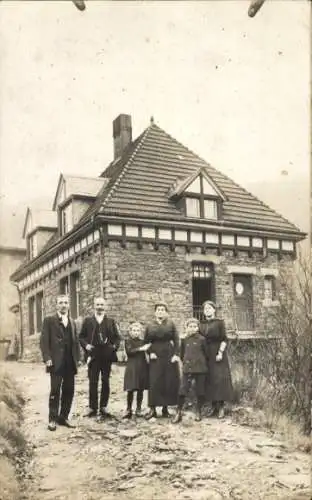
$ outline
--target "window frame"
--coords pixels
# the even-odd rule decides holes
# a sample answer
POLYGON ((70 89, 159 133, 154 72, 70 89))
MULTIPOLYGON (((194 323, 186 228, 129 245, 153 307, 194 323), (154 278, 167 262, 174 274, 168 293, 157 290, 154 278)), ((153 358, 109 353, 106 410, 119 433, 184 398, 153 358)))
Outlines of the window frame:
POLYGON ((273 302, 277 301, 276 279, 276 278, 274 275, 266 274, 264 277, 264 300, 269 302, 273 302), (266 282, 270 282, 271 283, 270 292, 270 296, 267 296, 266 291, 266 282))
POLYGON ((217 196, 210 195, 204 194, 203 179, 203 175, 199 173, 200 183, 200 193, 190 192, 185 192, 184 197, 184 210, 186 217, 193 218, 198 218, 206 220, 216 221, 221 218, 221 213, 222 203, 221 199, 217 196), (188 215, 187 204, 187 199, 195 199, 199 201, 199 216, 188 215), (206 216, 205 211, 205 201, 211 201, 215 203, 215 208, 216 216, 213 218, 206 216))

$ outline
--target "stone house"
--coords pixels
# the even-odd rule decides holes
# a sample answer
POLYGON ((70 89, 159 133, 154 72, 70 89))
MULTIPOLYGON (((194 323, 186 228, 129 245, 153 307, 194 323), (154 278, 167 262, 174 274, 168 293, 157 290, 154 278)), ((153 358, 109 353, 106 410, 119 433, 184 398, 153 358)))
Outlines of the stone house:
POLYGON ((243 339, 255 339, 270 332, 270 311, 278 305, 278 275, 285 269, 291 270, 296 254, 296 244, 306 237, 299 229, 169 135, 151 120, 150 125, 133 141, 130 115, 119 115, 113 123, 114 159, 98 178, 60 175, 52 210, 36 216, 29 208, 26 217, 24 235, 27 251, 27 261, 10 277, 20 290, 22 330, 26 344, 35 340, 41 329, 43 315, 55 311, 55 297, 62 291, 70 294, 72 317, 78 318, 90 312, 94 296, 102 293, 108 301, 110 312, 118 322, 122 333, 126 332, 129 322, 135 319, 145 322, 152 316, 155 299, 162 298, 168 303, 171 316, 181 330, 186 318, 191 315, 200 316, 200 306, 205 299, 214 299, 218 306, 218 314, 224 318, 230 335, 243 339))

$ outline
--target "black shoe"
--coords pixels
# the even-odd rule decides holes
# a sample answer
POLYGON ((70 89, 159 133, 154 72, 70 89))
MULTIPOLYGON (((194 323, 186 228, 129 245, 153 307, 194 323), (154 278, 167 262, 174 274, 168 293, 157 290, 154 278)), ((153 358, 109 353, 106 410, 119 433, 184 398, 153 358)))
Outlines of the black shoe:
POLYGON ((69 422, 69 420, 63 417, 59 417, 57 423, 61 426, 63 426, 69 428, 76 428, 76 426, 69 422))
POLYGON ((146 420, 149 420, 153 418, 157 418, 157 414, 155 409, 151 409, 147 414, 145 417, 146 420))
POLYGON ((207 417, 213 417, 217 416, 218 413, 218 409, 216 407, 212 407, 207 413, 207 417))
POLYGON ((143 415, 142 416, 142 412, 141 408, 137 408, 135 412, 135 416, 138 417, 142 417, 143 415))
POLYGON ((88 413, 84 416, 88 418, 96 417, 97 415, 97 411, 95 410, 90 410, 89 413, 88 413))
POLYGON ((112 419, 113 417, 113 415, 107 412, 105 408, 101 408, 103 409, 100 409, 100 415, 102 419, 112 419))
POLYGON ((223 419, 225 416, 225 411, 223 406, 221 407, 220 408, 218 412, 218 417, 219 419, 223 419))
POLYGON ((50 423, 49 421, 48 428, 50 431, 55 431, 56 429, 56 423, 55 421, 51 421, 50 423))
POLYGON ((131 419, 132 417, 132 410, 130 410, 128 409, 126 413, 123 417, 123 419, 131 419))
POLYGON ((170 415, 167 408, 164 409, 163 407, 162 412, 162 417, 165 418, 169 418, 170 416, 170 415))
POLYGON ((201 411, 199 410, 197 410, 195 416, 195 421, 199 422, 200 420, 201 422, 202 418, 201 411))
POLYGON ((177 410, 176 414, 173 419, 172 422, 174 424, 178 423, 182 421, 182 412, 181 410, 177 410))

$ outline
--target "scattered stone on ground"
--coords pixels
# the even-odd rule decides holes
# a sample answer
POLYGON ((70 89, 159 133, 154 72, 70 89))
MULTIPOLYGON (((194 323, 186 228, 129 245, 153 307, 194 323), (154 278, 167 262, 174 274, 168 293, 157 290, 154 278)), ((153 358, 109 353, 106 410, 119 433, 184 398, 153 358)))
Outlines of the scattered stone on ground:
POLYGON ((42 365, 11 363, 6 365, 23 385, 27 399, 24 424, 26 435, 34 447, 32 459, 25 474, 24 500, 229 500, 297 500, 310 500, 310 456, 291 449, 290 445, 273 437, 266 431, 239 425, 234 417, 229 416, 223 421, 205 418, 199 423, 195 422, 192 412, 187 410, 181 424, 173 425, 170 420, 159 417, 152 422, 138 417, 129 421, 122 419, 125 409, 126 398, 123 389, 123 367, 114 366, 111 379, 112 389, 109 410, 117 418, 100 422, 83 416, 88 412, 87 404, 88 384, 85 369, 81 368, 76 380, 76 396, 73 409, 73 420, 78 424, 76 429, 57 428, 56 432, 48 432, 47 427, 47 407, 49 387, 49 380, 42 365))

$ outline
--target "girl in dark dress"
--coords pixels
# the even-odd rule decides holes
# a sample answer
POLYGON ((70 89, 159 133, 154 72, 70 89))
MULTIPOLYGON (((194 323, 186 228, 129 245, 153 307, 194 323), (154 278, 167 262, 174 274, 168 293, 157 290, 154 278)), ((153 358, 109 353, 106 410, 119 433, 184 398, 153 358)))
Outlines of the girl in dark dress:
POLYGON ((220 419, 224 417, 224 401, 233 401, 233 389, 228 359, 226 350, 227 344, 227 339, 224 321, 215 317, 216 305, 211 301, 205 301, 202 307, 205 319, 201 322, 200 329, 200 333, 205 337, 208 348, 208 372, 206 392, 207 399, 212 402, 212 409, 209 416, 213 416, 217 415, 220 419))
POLYGON ((145 336, 145 343, 152 343, 148 351, 150 359, 149 366, 149 382, 148 403, 151 410, 145 418, 149 419, 157 416, 156 407, 162 406, 162 417, 169 417, 168 406, 177 405, 180 378, 179 373, 179 336, 175 324, 168 317, 168 309, 166 303, 160 302, 155 304, 155 319, 146 327, 145 336))
POLYGON ((142 324, 138 322, 133 322, 129 328, 129 337, 125 342, 125 350, 128 357, 124 377, 124 390, 127 391, 127 410, 124 418, 130 419, 132 416, 132 407, 135 391, 137 394, 137 404, 135 414, 137 417, 141 416, 141 410, 144 390, 148 389, 148 365, 146 352, 151 345, 144 342, 144 329, 142 324))

